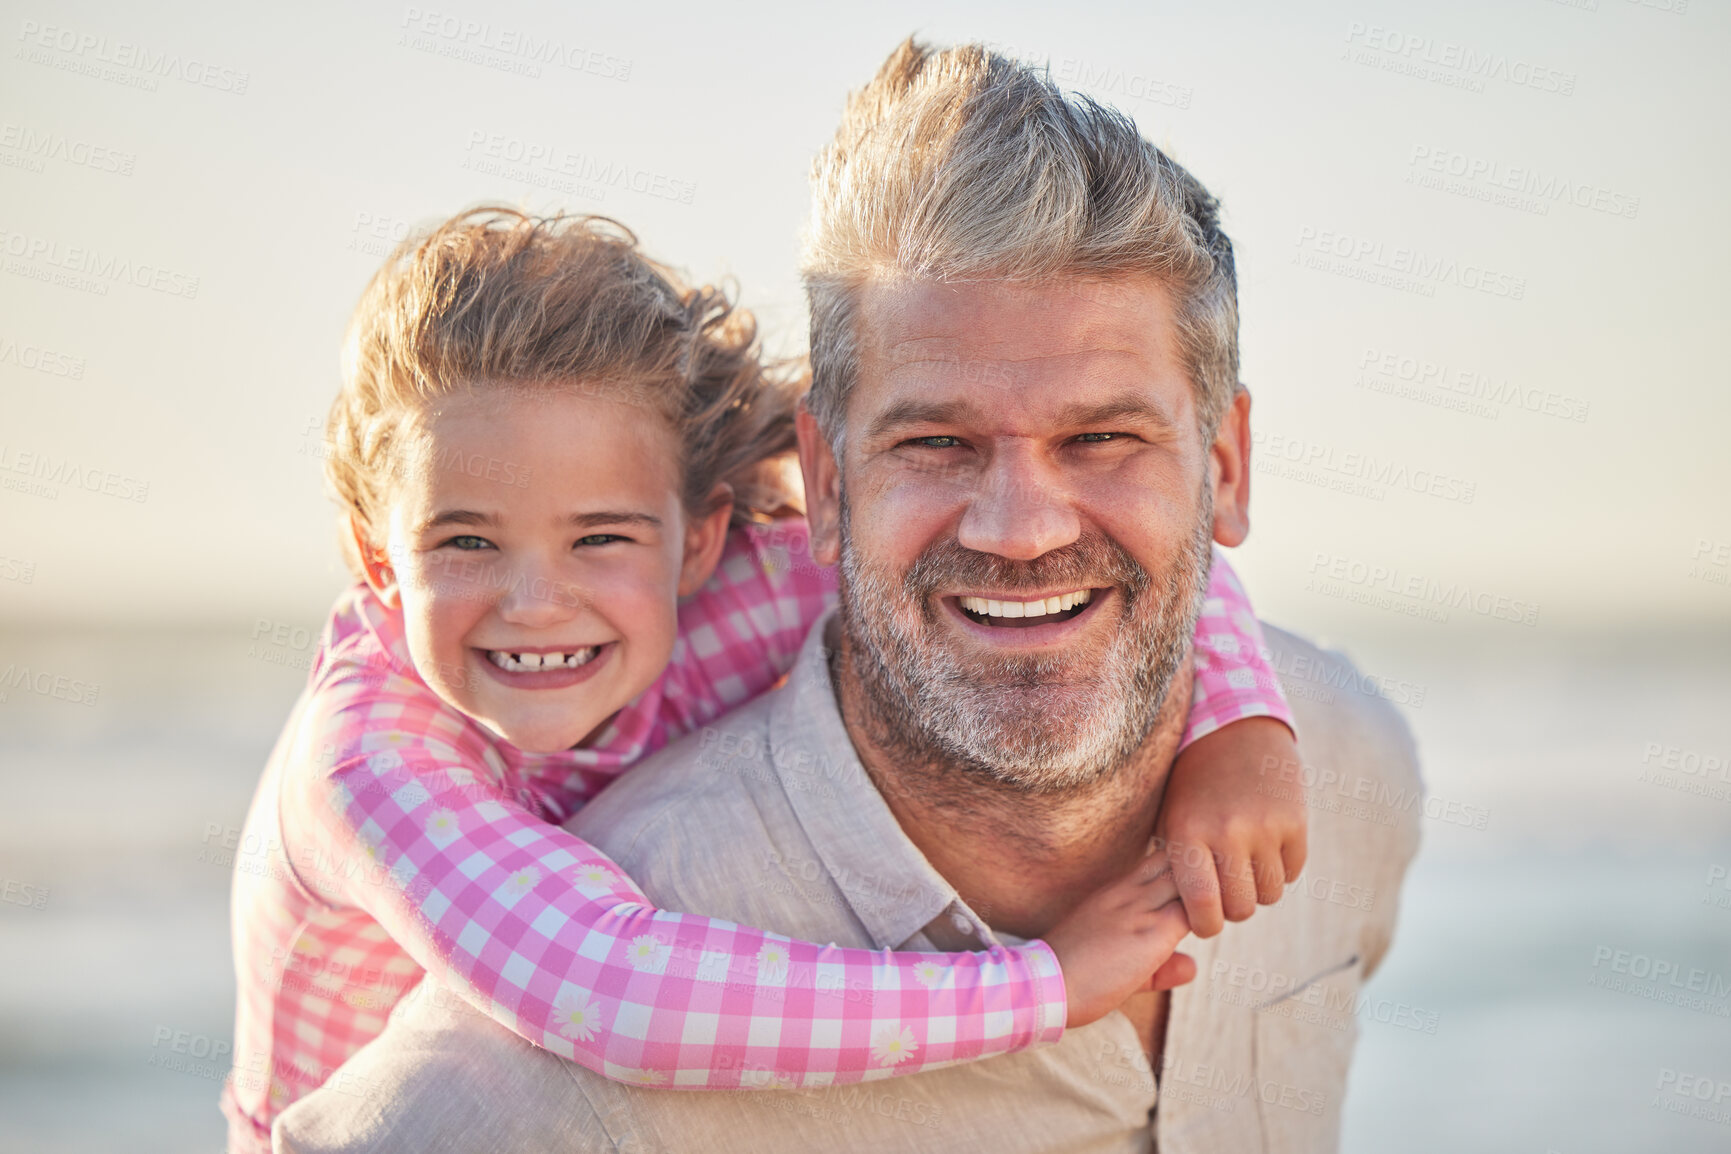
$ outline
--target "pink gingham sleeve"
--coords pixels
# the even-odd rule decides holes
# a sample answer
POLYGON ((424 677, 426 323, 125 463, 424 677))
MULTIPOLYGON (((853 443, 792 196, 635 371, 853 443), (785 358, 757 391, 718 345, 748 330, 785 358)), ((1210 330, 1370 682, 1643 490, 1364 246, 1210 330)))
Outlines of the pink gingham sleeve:
POLYGON ((679 607, 679 635, 662 684, 662 708, 671 731, 688 732, 765 691, 792 667, 810 629, 836 601, 837 577, 835 569, 813 562, 806 521, 797 518, 741 527, 731 534, 727 549, 708 583, 679 607))
POLYGON ((287 787, 284 828, 298 828, 308 843, 290 847, 296 861, 331 865, 304 879, 328 901, 357 907, 376 920, 419 964, 523 1039, 613 1079, 680 1089, 756 1088, 741 1071, 768 1068, 786 1076, 780 1086, 831 1085, 928 1069, 1055 1040, 1063 1033, 1067 1004, 1057 959, 1043 942, 973 953, 884 953, 804 943, 718 919, 658 910, 606 856, 533 810, 537 803, 501 760, 412 695, 364 692, 323 723, 336 729, 336 763, 287 787), (953 1033, 920 1030, 922 1044, 913 1056, 873 1049, 869 1040, 893 1023, 916 1025, 920 1013, 958 1023, 953 1033), (781 1022, 771 1041, 752 1026, 767 1015, 781 1022), (842 1019, 844 1028, 818 1040, 815 1022, 842 1019), (989 1020, 1009 1013, 1008 1032, 988 1028, 989 1020), (886 992, 860 1001, 859 990, 886 992))
POLYGON ((1245 591, 1224 555, 1216 548, 1204 604, 1196 626, 1193 699, 1180 749, 1224 726, 1249 717, 1266 716, 1282 722, 1297 735, 1293 716, 1269 661, 1269 650, 1245 591))

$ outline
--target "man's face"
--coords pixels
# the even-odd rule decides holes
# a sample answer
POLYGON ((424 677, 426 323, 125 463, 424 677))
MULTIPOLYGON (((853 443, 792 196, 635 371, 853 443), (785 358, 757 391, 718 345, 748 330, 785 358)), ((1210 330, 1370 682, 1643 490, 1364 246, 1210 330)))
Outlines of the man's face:
POLYGON ((802 449, 817 548, 841 555, 843 612, 856 674, 899 752, 956 762, 1028 790, 1059 790, 1085 783, 1122 765, 1145 739, 1186 655, 1207 574, 1216 489, 1242 472, 1200 439, 1192 388, 1177 353, 1172 300, 1162 284, 1139 279, 1034 285, 913 283, 867 287, 858 314, 861 373, 848 401, 838 463, 808 417, 802 418, 802 449))

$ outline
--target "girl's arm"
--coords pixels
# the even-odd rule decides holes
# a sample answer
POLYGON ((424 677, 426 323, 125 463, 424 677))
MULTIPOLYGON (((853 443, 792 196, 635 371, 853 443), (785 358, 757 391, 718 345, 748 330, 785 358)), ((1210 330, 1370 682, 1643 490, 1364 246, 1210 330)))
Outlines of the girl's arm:
POLYGON ((681 1088, 831 1085, 927 1069, 1058 1039, 1067 1021, 1066 991, 1055 954, 1042 942, 975 953, 894 953, 814 945, 721 920, 658 910, 604 854, 533 813, 475 758, 454 759, 455 745, 428 738, 397 703, 371 699, 346 710, 355 723, 376 726, 337 747, 354 751, 329 772, 297 778, 284 797, 284 835, 294 861, 321 863, 304 881, 327 900, 359 906, 421 965, 522 1038, 612 1079, 681 1088), (772 992, 783 1006, 810 1004, 810 1010, 787 1011, 771 1044, 752 1031, 765 1000, 751 997, 704 1000, 705 1015, 686 1012, 707 982, 772 992), (819 1019, 841 1019, 839 1040, 813 1041, 812 1023, 819 1019), (772 1082, 742 1080, 742 1068, 775 1071, 772 1082), (840 982, 815 980, 819 972, 844 975, 840 982), (380 715, 399 720, 378 728, 380 715))
POLYGON ((1206 600, 1196 628, 1193 701, 1185 736, 1169 777, 1155 832, 1167 848, 1192 931, 1204 939, 1221 931, 1225 920, 1240 921, 1252 916, 1257 904, 1274 904, 1302 871, 1307 855, 1307 820, 1304 791, 1287 786, 1300 759, 1293 718, 1269 660, 1272 655, 1237 577, 1217 550, 1206 600))
POLYGON ((1294 719, 1270 660, 1271 653, 1245 591, 1223 553, 1216 548, 1203 608, 1197 622, 1194 643, 1194 685, 1190 715, 1180 749, 1235 721, 1260 716, 1274 718, 1296 735, 1294 719))

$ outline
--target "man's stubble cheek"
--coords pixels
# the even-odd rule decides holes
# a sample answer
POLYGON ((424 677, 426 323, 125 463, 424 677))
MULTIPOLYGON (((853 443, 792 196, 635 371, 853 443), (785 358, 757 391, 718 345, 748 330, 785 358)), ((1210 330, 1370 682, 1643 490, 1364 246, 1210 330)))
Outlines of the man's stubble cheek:
MULTIPOLYGON (((940 542, 930 546, 903 571, 892 573, 861 558, 845 488, 841 500, 843 622, 853 640, 854 669, 887 736, 906 752, 968 764, 1020 788, 1039 790, 1071 788, 1113 770, 1136 752, 1151 731, 1185 661, 1206 585, 1212 525, 1211 493, 1199 484, 1199 510, 1191 531, 1159 574, 1149 574, 1117 541, 1095 531, 1075 547, 1081 554, 1072 570, 1081 583, 1103 575, 1120 591, 1122 618, 1084 650, 1053 658, 963 658, 949 651, 930 595, 957 571, 1020 568, 940 542)), ((1035 562, 1020 569, 1041 573, 1066 567, 1035 562)), ((992 574, 965 573, 992 586, 992 574)))

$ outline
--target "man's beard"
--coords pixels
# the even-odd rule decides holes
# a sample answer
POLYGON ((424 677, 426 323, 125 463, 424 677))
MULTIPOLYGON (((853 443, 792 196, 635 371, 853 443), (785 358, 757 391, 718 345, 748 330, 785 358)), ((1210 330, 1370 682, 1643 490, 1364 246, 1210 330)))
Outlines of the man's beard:
POLYGON ((950 537, 928 548, 902 576, 865 562, 854 549, 844 494, 841 512, 841 615, 850 644, 851 664, 873 714, 872 733, 890 756, 980 773, 1027 793, 1067 792, 1107 778, 1128 763, 1151 732, 1187 654, 1206 588, 1211 559, 1212 493, 1203 486, 1199 522, 1164 572, 1149 573, 1112 539, 1095 531, 1027 563, 969 550, 950 537), (982 589, 1007 594, 1106 587, 1117 593, 1110 606, 1120 619, 1090 625, 1089 634, 1108 641, 1058 655, 963 657, 952 651, 953 627, 940 624, 936 591, 982 589))

